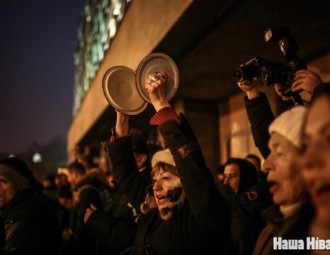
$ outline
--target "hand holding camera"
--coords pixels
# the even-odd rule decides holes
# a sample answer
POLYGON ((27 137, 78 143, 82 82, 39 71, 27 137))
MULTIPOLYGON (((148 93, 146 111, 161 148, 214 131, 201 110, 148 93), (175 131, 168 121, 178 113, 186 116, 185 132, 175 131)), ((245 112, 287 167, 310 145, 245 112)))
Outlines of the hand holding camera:
POLYGON ((248 99, 252 99, 258 97, 259 95, 259 86, 260 84, 258 79, 257 78, 253 78, 251 81, 249 80, 238 81, 237 84, 240 89, 244 92, 246 93, 248 99))
POLYGON ((290 99, 290 97, 288 96, 286 96, 285 92, 287 88, 280 83, 276 83, 275 85, 274 83, 274 87, 275 91, 279 97, 281 97, 283 101, 289 101, 290 99))
POLYGON ((323 82, 319 75, 314 72, 307 70, 300 70, 295 73, 294 81, 292 85, 292 92, 304 90, 305 91, 309 94, 311 95, 316 87, 323 82))
POLYGON ((268 86, 281 83, 275 91, 284 99, 290 98, 295 104, 304 104, 299 94, 301 90, 300 86, 297 85, 295 89, 291 89, 295 80, 295 73, 299 70, 306 69, 306 65, 304 61, 297 56, 298 47, 294 37, 290 33, 289 29, 286 27, 279 27, 277 28, 268 28, 265 32, 265 42, 277 41, 280 49, 285 59, 285 63, 272 63, 259 57, 255 57, 243 64, 233 69, 233 76, 236 81, 239 82, 246 80, 252 81, 253 78, 258 77, 260 78, 262 84, 268 86))

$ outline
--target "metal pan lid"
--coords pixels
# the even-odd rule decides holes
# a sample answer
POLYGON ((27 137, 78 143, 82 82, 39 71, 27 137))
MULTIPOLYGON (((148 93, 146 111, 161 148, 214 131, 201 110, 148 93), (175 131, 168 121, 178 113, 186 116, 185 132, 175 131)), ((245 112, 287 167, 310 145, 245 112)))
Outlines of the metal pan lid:
POLYGON ((179 82, 179 74, 177 66, 173 60, 168 55, 161 53, 152 53, 144 58, 139 65, 136 72, 136 83, 137 89, 140 95, 146 102, 150 103, 149 96, 144 87, 146 79, 150 73, 163 72, 167 74, 168 80, 167 78, 166 91, 167 99, 170 100, 173 98, 178 88, 179 82))
POLYGON ((112 107, 118 111, 128 115, 136 115, 142 112, 146 108, 147 104, 140 95, 137 90, 136 85, 135 76, 135 71, 127 67, 123 66, 114 66, 107 70, 103 77, 102 84, 104 94, 107 100, 112 107))

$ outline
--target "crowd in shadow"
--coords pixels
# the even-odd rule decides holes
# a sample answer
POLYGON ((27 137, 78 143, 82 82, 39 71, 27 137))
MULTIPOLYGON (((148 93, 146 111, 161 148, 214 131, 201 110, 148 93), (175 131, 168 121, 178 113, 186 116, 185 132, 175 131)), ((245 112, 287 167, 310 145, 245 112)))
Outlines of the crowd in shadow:
MULTIPOLYGON (((165 96, 167 76, 162 73, 150 73, 144 85, 155 111, 149 125, 156 125, 167 147, 150 152, 148 143, 142 134, 132 130, 129 125, 129 116, 117 111, 116 116, 116 125, 112 130, 109 140, 101 145, 107 154, 111 171, 105 171, 97 166, 89 155, 78 157, 66 167, 66 171, 37 181, 27 165, 18 158, 12 157, 0 160, 0 234, 1 254, 88 254, 92 255, 115 254, 222 254, 234 255, 307 254, 330 254, 330 84, 324 83, 318 75, 308 70, 301 70, 296 73, 292 88, 293 92, 303 90, 311 96, 311 101, 306 105, 288 105, 278 116, 274 116, 266 95, 259 90, 258 80, 245 80, 237 83, 245 94, 245 105, 255 143, 263 158, 250 154, 243 158, 229 158, 219 169, 219 173, 214 176, 207 166, 197 139, 185 116, 176 112, 165 96), (289 240, 297 240, 296 244, 288 245, 289 240)), ((276 84, 278 94, 284 100, 291 99, 281 94, 281 84, 276 84)))

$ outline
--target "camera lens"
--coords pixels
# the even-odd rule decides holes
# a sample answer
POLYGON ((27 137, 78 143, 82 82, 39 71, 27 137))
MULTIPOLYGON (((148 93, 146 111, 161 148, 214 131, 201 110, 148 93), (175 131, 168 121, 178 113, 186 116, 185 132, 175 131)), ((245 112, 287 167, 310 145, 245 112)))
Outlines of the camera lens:
POLYGON ((291 71, 288 71, 287 75, 287 79, 289 82, 293 82, 294 81, 295 73, 291 71))
POLYGON ((233 72, 233 76, 236 81, 243 81, 244 77, 244 74, 242 69, 238 67, 234 68, 233 72))
POLYGON ((268 68, 264 66, 262 67, 261 68, 261 82, 265 85, 267 86, 271 84, 271 72, 267 69, 268 68))

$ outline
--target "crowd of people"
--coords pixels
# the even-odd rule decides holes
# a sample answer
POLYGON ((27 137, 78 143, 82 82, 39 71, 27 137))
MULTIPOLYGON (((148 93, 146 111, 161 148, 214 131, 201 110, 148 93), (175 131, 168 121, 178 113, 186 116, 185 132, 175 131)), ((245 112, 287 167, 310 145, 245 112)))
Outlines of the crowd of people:
MULTIPOLYGON (((258 156, 250 154, 243 158, 228 158, 225 164, 221 166, 217 176, 213 176, 205 161, 197 139, 184 115, 176 113, 165 96, 167 77, 165 73, 150 73, 145 83, 145 88, 156 112, 149 122, 157 127, 167 146, 150 155, 146 141, 141 134, 131 131, 128 115, 116 111, 116 125, 113 129, 109 141, 103 145, 107 153, 112 172, 106 173, 93 164, 91 158, 85 157, 78 158, 67 166, 67 174, 60 174, 53 178, 45 178, 41 185, 34 177, 27 165, 19 159, 11 157, 0 161, 0 236, 1 254, 88 254, 92 255, 119 254, 219 254, 238 255, 303 254, 330 254, 330 153, 330 84, 324 83, 317 74, 307 70, 299 70, 295 75, 292 91, 304 91, 311 96, 311 104, 291 107, 275 117, 265 94, 260 91, 257 79, 241 81, 238 85, 246 95, 245 105, 255 143, 264 159, 263 165, 258 156), (305 240, 312 237, 329 241, 328 245, 306 248, 306 244, 291 250, 281 240, 305 240)), ((290 99, 281 93, 281 84, 276 84, 275 89, 283 100, 290 99)))

